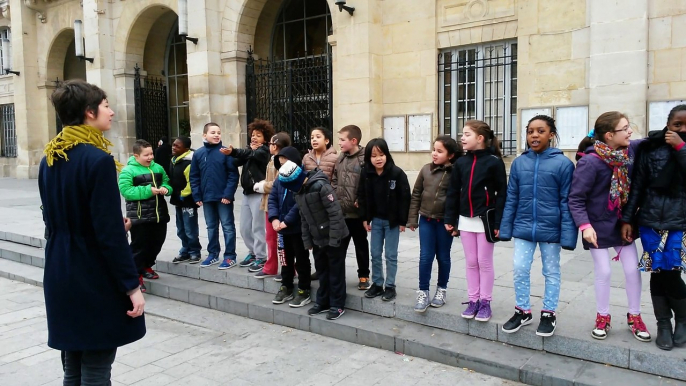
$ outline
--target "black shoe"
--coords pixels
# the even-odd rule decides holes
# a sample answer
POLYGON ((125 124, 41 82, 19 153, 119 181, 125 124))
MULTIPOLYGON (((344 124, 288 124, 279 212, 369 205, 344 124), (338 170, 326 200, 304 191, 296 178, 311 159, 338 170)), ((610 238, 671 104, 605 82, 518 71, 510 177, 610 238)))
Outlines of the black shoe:
POLYGON ((673 340, 672 325, 671 321, 672 317, 672 310, 670 307, 669 298, 662 296, 658 296, 652 295, 651 297, 655 316, 657 321, 657 336, 655 340, 656 344, 660 349, 669 351, 673 349, 674 344, 673 340))
POLYGON ((386 287, 386 288, 382 296, 382 300, 385 301, 390 301, 396 298, 396 292, 395 287, 386 287))
POLYGON ((341 308, 331 308, 328 312, 327 316, 326 317, 327 320, 335 320, 341 317, 345 312, 345 310, 341 308))
POLYGON ((190 256, 186 255, 186 256, 179 255, 173 259, 172 263, 176 264, 186 262, 190 260, 190 256))
POLYGON ((536 335, 544 337, 548 337, 552 336, 556 328, 556 317, 554 312, 546 311, 541 311, 541 317, 539 325, 536 331, 536 335))
POLYGON ((318 272, 314 272, 313 274, 312 272, 310 279, 313 281, 318 281, 319 279, 319 274, 318 272))
POLYGON ((512 333, 516 332, 523 326, 527 325, 531 323, 533 319, 531 312, 525 312, 516 307, 515 313, 501 328, 503 332, 508 333, 512 333))
POLYGON ((297 295, 294 300, 289 303, 289 306, 294 308, 298 308, 303 307, 311 302, 310 294, 309 290, 298 289, 297 295))
POLYGON ((674 311, 674 315, 675 323, 673 335, 673 345, 676 347, 683 347, 686 343, 686 299, 679 299, 669 298, 670 308, 674 311))
POLYGON ((276 295, 272 302, 274 304, 282 304, 294 298, 293 292, 293 288, 289 289, 285 286, 281 286, 278 293, 276 295))
POLYGON ((384 290, 383 287, 372 284, 370 288, 365 292, 364 296, 367 298, 374 298, 380 296, 384 294, 384 290))
POLYGON ((329 311, 329 306, 324 306, 317 303, 315 303, 313 307, 312 307, 307 311, 308 315, 312 316, 327 312, 329 311))
POLYGON ((195 256, 191 256, 188 262, 190 264, 196 264, 201 262, 201 256, 199 255, 195 256))

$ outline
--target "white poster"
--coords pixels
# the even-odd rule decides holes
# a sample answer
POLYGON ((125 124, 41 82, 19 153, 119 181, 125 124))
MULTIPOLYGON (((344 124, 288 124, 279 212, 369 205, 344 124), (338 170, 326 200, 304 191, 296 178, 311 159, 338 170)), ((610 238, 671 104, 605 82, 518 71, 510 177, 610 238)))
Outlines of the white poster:
POLYGON ((408 115, 408 147, 410 152, 425 151, 432 151, 432 114, 422 114, 420 115, 408 115))
POLYGON ((573 107, 556 107, 555 118, 560 140, 558 148, 565 150, 577 149, 581 140, 589 133, 588 112, 588 106, 575 106, 573 107))
POLYGON ((686 104, 686 101, 682 100, 674 100, 672 101, 649 102, 649 122, 648 129, 649 131, 658 130, 662 130, 666 125, 668 116, 671 109, 676 106, 682 104, 686 104))
POLYGON ((520 112, 520 120, 521 146, 522 150, 527 148, 526 134, 526 130, 529 120, 538 115, 544 115, 551 116, 552 110, 550 107, 543 107, 539 108, 521 109, 520 112))
POLYGON ((383 118, 383 128, 384 138, 388 144, 390 152, 406 152, 406 116, 388 116, 383 118))

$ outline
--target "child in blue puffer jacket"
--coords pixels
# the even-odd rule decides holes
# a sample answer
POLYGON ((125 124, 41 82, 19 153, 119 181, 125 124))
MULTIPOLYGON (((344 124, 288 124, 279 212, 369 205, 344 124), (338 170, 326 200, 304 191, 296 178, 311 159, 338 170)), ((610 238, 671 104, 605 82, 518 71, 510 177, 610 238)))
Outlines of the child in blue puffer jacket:
POLYGON ((512 333, 532 322, 530 299, 530 272, 536 245, 540 248, 545 280, 545 291, 540 321, 536 334, 540 336, 552 336, 556 326, 556 312, 560 291, 560 254, 561 248, 573 250, 577 244, 578 231, 568 207, 568 198, 575 165, 558 149, 551 146, 553 139, 558 137, 555 121, 550 116, 538 115, 530 120, 526 128, 528 150, 515 159, 511 167, 506 203, 500 229, 500 238, 505 241, 514 238, 514 282, 516 306, 515 313, 502 327, 503 332, 512 333))

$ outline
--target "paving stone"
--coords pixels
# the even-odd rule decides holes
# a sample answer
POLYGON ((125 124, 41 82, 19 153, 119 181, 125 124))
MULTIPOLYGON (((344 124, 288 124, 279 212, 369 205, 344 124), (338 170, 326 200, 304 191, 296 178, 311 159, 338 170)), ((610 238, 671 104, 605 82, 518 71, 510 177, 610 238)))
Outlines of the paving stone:
POLYGON ((539 352, 532 356, 520 370, 520 381, 526 384, 536 385, 575 386, 575 380, 585 366, 585 362, 559 356, 555 356, 539 352))
MULTIPOLYGON (((189 292, 187 289, 179 288, 170 285, 169 290, 169 298, 180 301, 188 303, 189 301, 189 292)), ((208 303, 209 305, 209 300, 208 303)))
POLYGON ((199 268, 199 279, 212 282, 219 283, 226 283, 226 275, 224 272, 217 269, 215 265, 207 268, 199 268))
POLYGON ((395 317, 399 319, 434 327, 445 329, 450 331, 454 331, 459 333, 468 334, 469 330, 469 323, 464 319, 457 315, 447 313, 435 308, 430 307, 423 313, 414 312, 414 305, 402 304, 396 303, 395 309, 396 313, 395 317))
POLYGON ((334 321, 329 321, 325 319, 325 314, 315 316, 311 317, 310 324, 310 332, 329 337, 353 343, 357 343, 357 329, 353 327, 334 321))
POLYGON ((584 339, 576 339, 574 338, 555 335, 544 339, 544 350, 549 352, 611 365, 627 368, 629 365, 629 349, 612 345, 602 345, 591 341, 592 338, 584 339))
POLYGON ((372 299, 361 297, 362 305, 362 310, 365 312, 370 313, 381 316, 388 317, 394 317, 395 313, 395 305, 393 301, 387 302, 381 300, 381 297, 373 298, 372 299))
POLYGON ((220 297, 216 297, 216 309, 220 311, 244 317, 249 317, 248 303, 246 303, 235 300, 220 297))
POLYGON ((498 330, 499 326, 495 323, 491 322, 481 322, 471 319, 469 322, 469 335, 480 338, 495 341, 498 339, 498 330))
POLYGON ((274 313, 274 323, 279 325, 288 327, 296 329, 303 331, 310 331, 310 317, 306 314, 305 310, 309 307, 303 307, 303 314, 299 314, 294 312, 290 309, 281 309, 280 307, 274 308, 273 315, 274 313))
POLYGON ((512 345, 537 350, 543 350, 543 342, 544 338, 536 335, 536 326, 534 322, 531 325, 522 327, 518 332, 509 334, 503 331, 502 330, 502 325, 498 325, 497 334, 498 332, 498 341, 512 345))
POLYGON ((673 380, 665 379, 651 375, 633 372, 627 372, 626 370, 611 366, 588 362, 586 362, 579 374, 576 375, 574 381, 575 386, 617 385, 638 385, 647 386, 674 385, 683 384, 685 383, 673 380))
POLYGON ((249 303, 248 306, 248 317, 252 319, 258 320, 269 323, 274 323, 274 311, 272 307, 267 306, 249 303))
POLYGON ((682 380, 686 380, 686 367, 684 364, 684 360, 685 359, 664 354, 643 352, 635 350, 631 350, 630 355, 630 369, 682 380))
POLYGON ((255 275, 246 275, 247 277, 248 283, 248 287, 246 288, 259 291, 264 291, 264 279, 258 279, 253 276, 255 275))

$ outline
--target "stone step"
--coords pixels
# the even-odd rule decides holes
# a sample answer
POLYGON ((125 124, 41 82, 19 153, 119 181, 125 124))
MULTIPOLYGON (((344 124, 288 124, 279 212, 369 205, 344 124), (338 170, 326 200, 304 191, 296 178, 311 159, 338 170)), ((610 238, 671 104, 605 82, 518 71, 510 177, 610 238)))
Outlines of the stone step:
MULTIPOLYGON (((461 318, 457 309, 446 307, 438 309, 431 308, 421 315, 413 311, 414 294, 399 293, 397 301, 389 302, 364 298, 361 291, 349 288, 346 304, 347 309, 400 321, 413 323, 458 333, 477 338, 500 342, 528 349, 539 350, 570 357, 654 374, 671 378, 686 380, 686 369, 681 365, 686 359, 686 350, 675 350, 668 352, 660 350, 652 343, 642 343, 635 340, 624 325, 621 318, 616 319, 615 329, 605 341, 598 341, 591 338, 587 331, 579 329, 578 323, 561 323, 553 337, 543 338, 535 335, 535 323, 530 327, 525 327, 516 334, 505 334, 500 327, 505 320, 494 320, 484 323, 461 318)), ((196 285, 221 285, 225 292, 243 289, 261 292, 271 298, 281 285, 271 279, 256 279, 244 269, 238 267, 221 271, 215 267, 201 268, 197 265, 181 264, 159 261, 156 268, 159 273, 174 275, 170 280, 178 281, 176 288, 189 280, 196 285)), ((36 241, 20 244, 0 240, 0 257, 6 259, 43 268, 43 250, 29 245, 35 245, 36 241)), ((183 295, 177 297, 178 289, 174 289, 169 296, 175 300, 188 301, 183 295)), ((508 317, 511 310, 495 310, 508 317)), ((645 318, 649 326, 654 326, 654 322, 645 318)), ((313 292, 319 283, 313 282, 313 292)), ((568 316, 566 320, 574 320, 568 316)))
MULTIPOLYGON (((308 307, 296 308, 271 303, 272 297, 269 293, 183 277, 166 276, 157 280, 148 281, 147 313, 209 328, 218 328, 197 317, 192 306, 208 308, 218 312, 229 313, 354 343, 396 352, 401 355, 412 356, 532 385, 614 385, 618 384, 667 385, 686 385, 686 383, 630 370, 525 348, 516 347, 500 342, 487 340, 394 318, 385 318, 367 313, 348 310, 343 317, 335 321, 328 321, 321 315, 309 318, 306 313, 308 307)), ((43 269, 38 267, 0 258, 0 276, 41 286, 43 269)))

